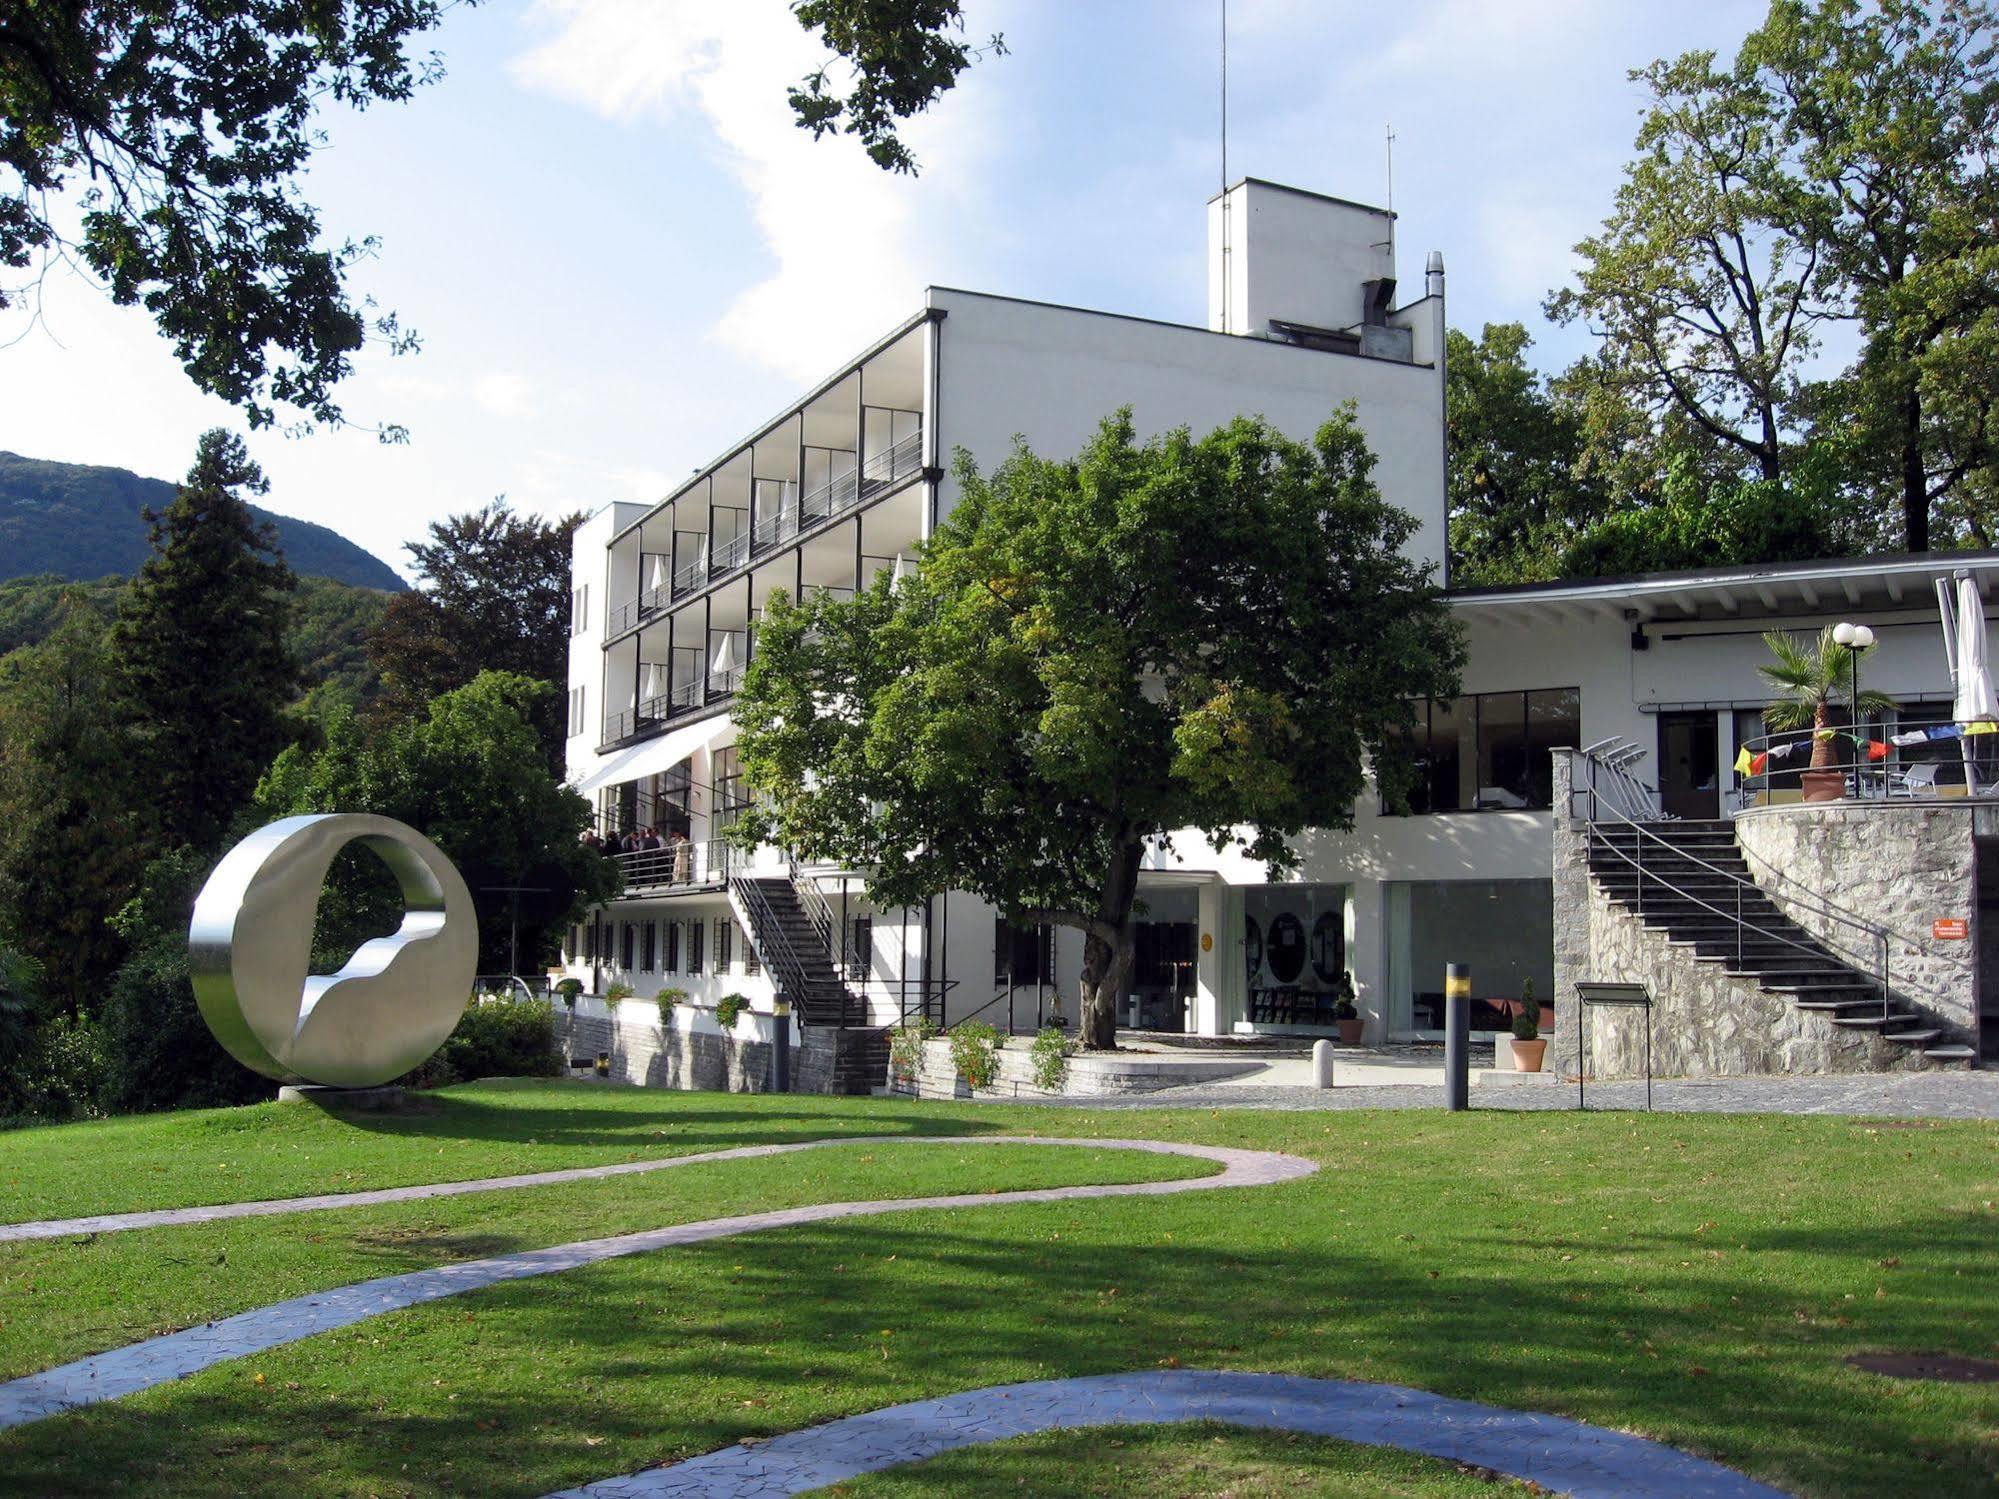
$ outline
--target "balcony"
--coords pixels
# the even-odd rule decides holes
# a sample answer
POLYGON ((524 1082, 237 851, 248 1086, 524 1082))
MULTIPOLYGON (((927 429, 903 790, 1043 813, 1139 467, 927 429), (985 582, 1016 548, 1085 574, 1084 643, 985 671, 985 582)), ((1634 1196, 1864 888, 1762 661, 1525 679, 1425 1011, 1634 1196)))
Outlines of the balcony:
POLYGON ((697 842, 685 841, 665 847, 619 854, 614 856, 624 876, 624 895, 628 897, 643 892, 725 888, 733 871, 748 864, 748 856, 722 838, 697 842))

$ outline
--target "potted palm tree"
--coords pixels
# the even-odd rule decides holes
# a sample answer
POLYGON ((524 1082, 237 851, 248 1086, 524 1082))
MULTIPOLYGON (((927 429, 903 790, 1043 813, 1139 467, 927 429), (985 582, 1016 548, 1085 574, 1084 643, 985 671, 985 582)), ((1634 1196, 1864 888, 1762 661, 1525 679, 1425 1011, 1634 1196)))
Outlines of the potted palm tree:
POLYGON ((1815 802, 1842 799, 1847 779, 1834 746, 1833 710, 1842 700, 1848 704, 1856 728, 1864 714, 1893 707, 1893 700, 1880 692, 1855 693, 1855 656, 1852 649, 1837 642, 1830 626, 1821 631, 1815 643, 1807 644, 1782 631, 1767 631, 1762 639, 1774 660, 1758 668, 1763 678, 1782 694, 1766 706, 1763 716, 1766 727, 1778 733, 1811 731, 1812 739, 1811 767, 1801 775, 1804 801, 1815 802))

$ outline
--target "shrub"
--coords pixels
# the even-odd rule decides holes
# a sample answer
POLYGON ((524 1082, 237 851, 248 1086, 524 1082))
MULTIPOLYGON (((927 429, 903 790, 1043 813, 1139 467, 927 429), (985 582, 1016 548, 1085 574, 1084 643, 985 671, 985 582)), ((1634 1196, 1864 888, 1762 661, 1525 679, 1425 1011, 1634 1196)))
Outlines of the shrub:
POLYGON ((687 1001, 689 995, 685 989, 674 987, 664 987, 659 990, 655 997, 662 1026, 669 1025, 673 1008, 687 1001))
POLYGON ((581 980, 571 977, 560 980, 555 986, 555 991, 561 998, 565 1006, 572 1010, 583 990, 584 986, 581 980))
POLYGON ((1519 1010, 1512 1021, 1512 1034, 1517 1039, 1529 1042, 1539 1036, 1539 1024, 1540 1006, 1534 995, 1532 979, 1523 980, 1519 1010))
POLYGON ((714 1012, 716 1021, 725 1034, 732 1031, 738 1017, 749 1008, 749 1000, 739 993, 731 993, 718 1001, 714 1012))
POLYGON ((968 1020, 961 1023, 950 1032, 950 1048, 954 1068, 972 1090, 991 1087, 996 1078, 1000 1039, 998 1032, 984 1021, 968 1020))
POLYGON ((915 1022, 893 1029, 889 1038, 890 1072, 891 1082, 914 1083, 921 1065, 923 1043, 937 1035, 936 1028, 926 1019, 920 1018, 915 1022))
POLYGON ((109 1068, 102 1031, 86 1017, 57 1014, 43 1020, 26 1055, 22 1077, 28 1113, 40 1119, 56 1121, 101 1115, 108 1090, 109 1068))
POLYGON ((433 1088, 483 1077, 504 1076, 546 1077, 559 1075, 562 1070, 556 1044, 552 1005, 543 999, 510 1004, 469 1006, 450 1035, 434 1055, 399 1081, 410 1087, 433 1088))
POLYGON ((607 987, 604 996, 605 1003, 615 1021, 618 1007, 623 1001, 632 998, 635 992, 630 984, 614 983, 607 987))
POLYGON ((1030 1048, 1032 1073, 1035 1086, 1047 1092, 1060 1092, 1066 1079, 1067 1059, 1071 1048, 1065 1030, 1051 1026, 1043 1029, 1037 1034, 1030 1048))
POLYGON ((126 958, 114 975, 107 990, 102 1034, 107 1060, 107 1103, 116 1112, 230 1105, 270 1100, 278 1084, 236 1062, 216 1041, 199 1012, 187 971, 187 933, 194 897, 207 875, 206 861, 187 847, 156 859, 147 868, 139 893, 112 921, 129 945, 126 958))

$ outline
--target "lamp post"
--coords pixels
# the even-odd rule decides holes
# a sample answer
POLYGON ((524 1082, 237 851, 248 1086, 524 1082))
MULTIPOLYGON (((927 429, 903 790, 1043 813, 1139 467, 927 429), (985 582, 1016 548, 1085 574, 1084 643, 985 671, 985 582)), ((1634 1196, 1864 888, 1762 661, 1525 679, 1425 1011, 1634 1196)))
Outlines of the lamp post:
MULTIPOLYGON (((1856 748, 1860 743, 1861 712, 1859 684, 1860 657, 1862 653, 1875 642, 1874 632, 1866 625, 1842 621, 1833 628, 1834 641, 1849 650, 1852 666, 1851 684, 1854 737, 1856 748)), ((1864 780, 1860 774, 1864 766, 1856 761, 1855 786, 1864 793, 1864 780)))

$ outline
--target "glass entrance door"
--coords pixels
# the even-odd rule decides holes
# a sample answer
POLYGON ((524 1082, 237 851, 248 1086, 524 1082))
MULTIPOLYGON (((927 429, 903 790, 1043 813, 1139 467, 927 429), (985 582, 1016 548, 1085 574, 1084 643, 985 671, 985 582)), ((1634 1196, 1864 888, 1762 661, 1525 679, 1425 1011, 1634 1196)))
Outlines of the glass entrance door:
POLYGON ((1714 819, 1720 815, 1718 745, 1718 716, 1713 710, 1661 713, 1658 722, 1658 764, 1662 811, 1681 818, 1714 819))

